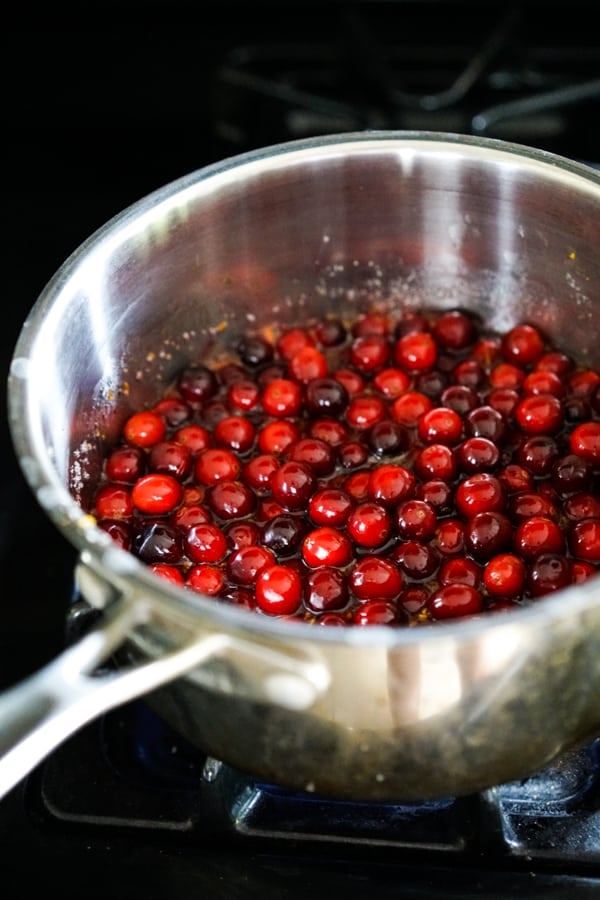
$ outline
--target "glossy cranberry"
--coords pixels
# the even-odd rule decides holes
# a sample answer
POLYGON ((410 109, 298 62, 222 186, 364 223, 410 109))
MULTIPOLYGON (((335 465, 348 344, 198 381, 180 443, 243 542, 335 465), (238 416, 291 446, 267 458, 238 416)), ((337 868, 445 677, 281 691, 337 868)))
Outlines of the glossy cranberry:
POLYGON ((279 467, 280 463, 278 459, 274 454, 261 453, 255 455, 244 464, 241 474, 241 479, 254 490, 260 493, 270 489, 270 481, 273 474, 279 467))
POLYGON ((536 370, 552 372, 562 378, 568 374, 573 368, 574 363, 570 356, 560 351, 548 351, 538 358, 535 364, 536 370))
POLYGON ((137 480, 131 489, 131 497, 134 505, 139 511, 152 515, 165 515, 173 511, 181 501, 182 493, 181 483, 171 475, 158 473, 150 473, 137 480))
POLYGON ((549 434, 554 434, 562 427, 564 420, 561 402, 559 398, 550 394, 539 394, 525 397, 518 405, 515 410, 515 419, 522 432, 528 435, 549 434))
POLYGON ((433 368, 437 360, 438 348, 432 336, 427 332, 414 332, 404 335, 397 340, 393 349, 394 360, 399 367, 410 373, 421 372, 433 368))
POLYGON ((579 424, 574 428, 570 436, 569 444, 571 452, 588 461, 595 466, 598 466, 600 462, 600 422, 592 421, 579 424))
POLYGON ((450 482, 455 479, 458 469, 456 458, 453 449, 444 444, 431 444, 420 450, 414 461, 414 472, 423 480, 437 479, 450 482))
POLYGON ((166 426, 164 420, 158 413, 149 410, 135 413, 130 416, 124 424, 123 433, 125 440, 132 445, 145 448, 150 447, 162 440, 166 433, 166 426))
POLYGON ((188 529, 184 536, 184 545, 186 554, 194 563, 217 563, 224 559, 228 550, 226 535, 220 527, 212 523, 205 523, 195 525, 188 529))
POLYGON ((334 447, 339 447, 349 439, 349 431, 343 423, 327 417, 323 417, 310 423, 308 431, 309 436, 324 441, 334 447))
POLYGON ((250 586, 255 584, 258 574, 266 567, 273 565, 276 561, 275 555, 267 547, 257 544, 242 547, 228 556, 226 563, 227 575, 234 584, 242 586, 250 586))
POLYGON ((408 390, 411 384, 409 376, 402 370, 396 367, 387 367, 376 373, 373 379, 373 386, 389 400, 394 400, 408 390))
POLYGON ((465 385, 454 384, 445 388, 440 397, 440 401, 443 406, 452 409, 461 416, 465 415, 470 411, 479 405, 479 398, 477 392, 469 386, 465 385))
POLYGON ((342 567, 350 563, 353 557, 353 547, 349 537, 340 530, 327 526, 321 526, 309 532, 302 542, 302 557, 308 566, 315 568, 323 565, 327 566, 342 567))
POLYGON ((128 518, 133 514, 134 508, 132 496, 132 491, 129 486, 109 483, 110 484, 103 484, 97 492, 95 499, 95 514, 97 519, 117 519, 128 518))
POLYGON ((201 409, 201 422, 203 426, 212 432, 221 420, 228 418, 230 414, 229 406, 224 402, 218 399, 211 399, 202 404, 201 409))
POLYGON ((465 430, 466 436, 473 437, 484 437, 497 444, 502 442, 506 433, 506 424, 502 414, 492 407, 488 405, 484 405, 475 408, 466 415, 465 424, 465 430))
POLYGON ((572 395, 569 395, 562 400, 565 424, 572 425, 583 423, 590 419, 592 415, 592 408, 589 401, 585 398, 572 395))
POLYGON ((377 457, 396 456, 407 450, 410 444, 410 439, 409 434, 406 428, 393 420, 388 419, 384 419, 372 426, 367 435, 367 442, 371 452, 377 457))
POLYGON ((271 489, 274 499, 288 510, 305 509, 316 485, 316 477, 311 466, 304 462, 286 461, 271 475, 271 489))
POLYGON ((366 502, 369 498, 369 485, 370 473, 368 469, 363 469, 347 476, 343 483, 343 488, 350 496, 355 503, 366 502))
POLYGON ((463 421, 460 415, 452 409, 444 407, 434 407, 420 417, 417 426, 418 437, 426 444, 435 444, 439 443, 454 446, 461 440, 463 429, 463 421))
POLYGON ((251 611, 257 610, 256 600, 254 591, 243 587, 227 587, 221 595, 219 595, 219 599, 231 605, 251 611))
POLYGON ((528 374, 525 378, 523 383, 522 390, 524 395, 528 395, 551 394, 561 399, 565 394, 565 387, 560 377, 552 372, 544 371, 535 371, 528 374))
POLYGON ((317 525, 330 525, 334 527, 344 527, 350 513, 354 506, 354 501, 348 493, 340 488, 326 488, 317 491, 311 496, 308 506, 308 514, 312 522, 317 525))
POLYGON ((288 369, 291 377, 300 383, 305 385, 314 379, 326 377, 328 373, 328 367, 326 358, 318 348, 313 346, 308 346, 298 351, 289 361, 288 369))
POLYGON ((346 414, 346 420, 350 427, 363 431, 370 428, 378 422, 382 421, 386 416, 386 407, 384 401, 376 395, 360 395, 352 398, 349 403, 346 414))
MULTIPOLYGON (((453 489, 448 482, 440 479, 432 479, 420 483, 416 486, 415 493, 416 498, 425 502, 432 507, 438 517, 451 514, 453 507, 453 489)), ((399 496, 398 501, 403 500, 399 496)))
MULTIPOLYGON (((434 401, 437 402, 448 385, 448 376, 439 368, 416 374, 414 384, 415 390, 424 394, 434 401)), ((438 366, 442 359, 438 357, 438 366)))
POLYGON ((146 563, 161 563, 176 564, 181 562, 184 551, 181 534, 172 526, 166 522, 148 520, 139 524, 134 530, 131 547, 133 553, 146 563))
POLYGON ((408 391, 393 402, 390 412, 394 420, 405 427, 416 427, 420 417, 433 408, 433 401, 422 392, 414 391, 408 391))
POLYGON ((369 471, 367 488, 368 496, 372 501, 388 507, 396 505, 413 496, 416 486, 416 479, 414 473, 409 469, 399 464, 389 463, 383 463, 376 466, 369 471))
POLYGON ((465 544, 470 554, 478 561, 484 562, 501 552, 510 550, 512 541, 513 531, 510 519, 502 513, 495 511, 485 511, 476 514, 469 519, 465 526, 465 544))
POLYGON ((533 489, 534 481, 531 471, 523 466, 514 463, 510 463, 497 471, 497 476, 501 483, 507 494, 510 494, 533 489))
POLYGON ((237 345, 237 351, 242 362, 247 366, 253 369, 261 366, 265 366, 273 360, 274 352, 273 345, 263 337, 259 335, 246 335, 241 338, 237 345))
POLYGON ((322 377, 310 380, 306 385, 305 394, 305 402, 307 411, 313 416, 335 416, 342 415, 346 410, 349 400, 348 392, 340 381, 332 377, 322 377))
POLYGON ((440 562, 440 556, 434 547, 426 543, 414 540, 406 540, 395 547, 391 552, 390 557, 410 579, 420 580, 432 577, 438 569, 440 562))
POLYGON ((313 612, 320 613, 343 610, 347 606, 349 598, 347 576, 338 569, 326 566, 322 566, 309 572, 304 585, 304 602, 306 607, 313 612))
POLYGON ((542 477, 550 474, 553 466, 559 455, 559 449, 555 439, 547 435, 539 435, 524 440, 518 447, 515 456, 519 464, 537 477, 542 477))
POLYGON ((471 315, 461 310, 451 310, 441 314, 433 326, 432 332, 437 344, 447 350, 456 351, 464 350, 472 345, 477 337, 478 329, 471 315))
POLYGON ((598 568, 593 563, 582 560, 574 559, 569 559, 570 573, 570 584, 580 584, 586 581, 590 578, 598 574, 598 568))
POLYGON ((482 568, 475 561, 467 557, 453 557, 444 561, 441 566, 438 575, 438 579, 441 585, 456 584, 466 584, 479 589, 482 578, 482 568))
POLYGON ((174 441, 188 448, 192 456, 196 456, 211 445, 211 434, 208 430, 201 426, 196 424, 191 424, 183 426, 176 431, 173 436, 174 441))
POLYGON ((286 615, 291 615, 296 612, 302 601, 302 581, 297 571, 292 567, 280 564, 265 567, 260 571, 256 579, 255 592, 257 606, 266 614, 275 616, 286 615))
POLYGON ((229 385, 227 392, 227 400, 232 409, 247 412, 255 409, 259 403, 260 397, 260 389, 257 382, 241 379, 229 385))
POLYGON ((361 626, 374 626, 378 625, 389 626, 394 626, 400 624, 401 618, 397 604, 388 601, 372 599, 366 602, 356 609, 353 615, 352 621, 354 625, 361 626))
POLYGON ((298 382, 285 378, 276 378, 267 384, 263 391, 261 398, 262 405, 267 415, 275 417, 292 417, 298 414, 301 406, 302 396, 301 388, 298 382))
POLYGON ((354 542, 361 547, 374 548, 382 546, 389 538, 392 532, 393 523, 389 510, 383 505, 369 500, 358 504, 350 511, 346 523, 347 532, 354 542))
POLYGON ((220 567, 206 563, 201 563, 190 568, 185 578, 185 587, 196 592, 210 596, 217 596, 224 590, 226 582, 223 571, 220 567))
POLYGON ((515 390, 509 389, 495 389, 488 394, 487 399, 487 405, 495 410, 506 420, 511 419, 517 406, 521 399, 521 394, 515 390))
POLYGON ((487 437, 470 437, 461 444, 456 450, 455 455, 458 466, 465 474, 473 474, 479 472, 488 472, 495 469, 500 459, 500 451, 497 445, 487 437))
POLYGON ((209 507, 218 518, 228 520, 245 517, 252 513, 256 505, 256 496, 250 488, 239 480, 221 480, 210 487, 207 492, 206 501, 209 507))
POLYGON ((331 445, 324 441, 314 437, 302 438, 292 446, 289 453, 289 460, 296 462, 308 464, 316 476, 323 477, 330 475, 334 469, 336 460, 334 450, 331 445))
POLYGON ((505 552, 494 556, 486 563, 483 574, 483 582, 488 593, 491 597, 517 598, 521 596, 525 586, 527 575, 527 568, 520 556, 510 552, 505 552))
POLYGON ((398 606, 404 610, 410 616, 416 616, 425 609, 430 593, 426 587, 415 584, 410 584, 400 592, 397 601, 398 606))
POLYGON ((192 454, 188 447, 174 441, 162 441, 151 448, 148 458, 148 467, 153 472, 171 475, 182 483, 192 472, 192 454))
POLYGON ((565 548, 565 541, 564 534, 559 524, 550 518, 543 516, 533 516, 518 524, 513 536, 513 546, 515 551, 528 563, 541 553, 563 553, 565 548))
POLYGON ((254 515, 254 519, 262 526, 276 517, 288 513, 287 509, 271 497, 266 496, 264 497, 259 497, 254 515))
POLYGON ((235 551, 243 547, 253 545, 261 542, 261 530, 257 524, 248 520, 242 521, 233 521, 226 524, 224 529, 227 539, 228 548, 235 551))
POLYGON ((285 420, 268 422, 258 433, 258 448, 261 453, 268 454, 281 455, 287 452, 300 437, 300 432, 299 428, 295 423, 285 420))
POLYGON ((568 519, 575 520, 590 518, 596 518, 600 519, 600 496, 586 492, 581 492, 569 496, 565 498, 562 506, 563 512, 568 519))
POLYGON ((530 563, 528 575, 528 587, 530 594, 534 597, 541 597, 567 587, 571 582, 571 571, 569 562, 564 554, 552 553, 541 553, 530 563))
POLYGON ((462 516, 469 518, 481 512, 494 511, 501 511, 505 505, 505 493, 501 483, 497 477, 489 473, 477 473, 468 477, 458 485, 455 494, 455 501, 457 510, 462 516))
POLYGON ((149 570, 159 577, 172 584, 179 587, 185 585, 185 579, 180 569, 175 566, 165 563, 153 563, 149 564, 149 570))
POLYGON ((589 369, 579 369, 571 374, 568 378, 567 387, 569 394, 591 400, 594 396, 600 382, 600 373, 589 369))
POLYGON ((351 332, 354 337, 369 335, 379 335, 384 336, 389 333, 390 325, 387 315, 376 311, 372 311, 367 313, 360 313, 351 326, 351 332))
POLYGON ((371 373, 383 368, 387 364, 390 352, 390 348, 387 339, 384 335, 376 334, 366 334, 356 337, 352 342, 349 349, 349 358, 352 365, 360 371, 364 373, 371 373))
POLYGON ((171 521, 173 525, 179 530, 184 532, 196 525, 205 524, 213 521, 213 516, 208 507, 203 504, 183 504, 174 511, 171 521))
POLYGON ((404 540, 428 541, 434 535, 437 523, 437 517, 434 509, 425 501, 414 498, 403 501, 397 508, 395 522, 397 533, 404 540))
POLYGON ((191 403, 202 403, 209 399, 216 393, 218 386, 217 379, 214 372, 209 368, 203 365, 185 367, 180 374, 177 383, 178 390, 184 399, 191 403))
POLYGON ((240 474, 242 467, 240 460, 233 451, 223 448, 209 448, 199 453, 196 459, 194 467, 194 478, 198 483, 209 486, 224 480, 228 481, 236 479, 240 474))
POLYGON ((349 576, 350 588, 352 592, 361 601, 373 600, 393 600, 397 598, 402 590, 404 581, 402 573, 398 565, 391 560, 372 555, 368 555, 360 559, 352 569, 349 576))
POLYGON ((337 457, 339 465, 346 470, 357 468, 364 465, 368 461, 370 450, 362 441, 346 441, 337 448, 337 457))
POLYGON ((289 361, 300 352, 307 348, 313 348, 315 344, 314 340, 310 333, 299 327, 289 329, 281 334, 276 343, 276 348, 279 355, 284 359, 289 361))
POLYGON ((513 522, 517 524, 533 517, 542 516, 557 521, 559 517, 559 510, 556 504, 547 496, 535 490, 528 490, 515 493, 509 499, 507 505, 509 515, 513 522))
POLYGON ((298 553, 303 539, 307 531, 307 526, 304 520, 296 516, 287 513, 283 513, 274 516, 261 527, 256 543, 262 544, 274 553, 277 557, 284 558, 298 553))
POLYGON ((593 470, 591 463, 585 458, 572 453, 568 453, 556 460, 552 466, 551 477, 552 486, 559 494, 563 496, 588 490, 592 484, 593 470))
POLYGON ((600 563, 600 518, 589 518, 576 521, 571 527, 568 534, 568 545, 571 553, 576 558, 596 565, 600 563))
POLYGON ((361 373, 354 369, 342 367, 336 369, 333 374, 334 379, 338 381, 344 388, 349 398, 361 394, 366 388, 367 380, 361 373))
POLYGON ((511 363, 502 362, 495 366, 491 371, 489 377, 489 381, 494 389, 509 389, 517 392, 522 386, 525 379, 525 373, 523 369, 511 363))
POLYGON ((428 601, 428 608, 433 619, 438 620, 452 619, 477 614, 483 610, 483 599, 479 590, 471 585, 454 583, 442 586, 431 595, 428 601))
POLYGON ((229 448, 235 452, 243 455, 251 449, 254 443, 255 437, 255 427, 248 419, 242 416, 229 416, 220 420, 217 424, 214 430, 214 439, 217 446, 229 448))
POLYGON ((451 556, 465 552, 465 527, 464 523, 453 517, 439 521, 434 538, 432 540, 432 545, 444 556, 451 556))
POLYGON ((525 367, 535 362, 543 354, 545 347, 544 339, 538 329, 534 326, 526 323, 522 323, 515 326, 508 331, 502 339, 501 347, 504 358, 508 361, 520 366, 525 367))
POLYGON ((105 466, 105 474, 110 481, 117 482, 123 482, 131 484, 144 474, 146 470, 146 456, 141 448, 134 446, 121 446, 114 449, 107 458, 105 466))

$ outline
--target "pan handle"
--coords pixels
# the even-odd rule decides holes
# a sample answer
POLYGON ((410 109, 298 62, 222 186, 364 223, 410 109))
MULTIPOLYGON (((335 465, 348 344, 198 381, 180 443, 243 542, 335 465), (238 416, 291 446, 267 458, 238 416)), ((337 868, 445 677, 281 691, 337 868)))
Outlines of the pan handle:
POLYGON ((62 742, 101 714, 147 693, 198 667, 204 683, 218 691, 233 692, 237 689, 219 677, 201 669, 203 663, 216 657, 225 658, 232 655, 260 663, 260 676, 250 681, 248 688, 250 696, 294 709, 307 709, 327 689, 330 678, 328 667, 317 659, 303 658, 222 633, 212 633, 199 637, 154 660, 116 671, 97 669, 123 643, 134 627, 151 618, 144 604, 129 598, 120 598, 105 611, 100 622, 86 635, 37 672, 0 695, 0 798, 13 788, 62 742))

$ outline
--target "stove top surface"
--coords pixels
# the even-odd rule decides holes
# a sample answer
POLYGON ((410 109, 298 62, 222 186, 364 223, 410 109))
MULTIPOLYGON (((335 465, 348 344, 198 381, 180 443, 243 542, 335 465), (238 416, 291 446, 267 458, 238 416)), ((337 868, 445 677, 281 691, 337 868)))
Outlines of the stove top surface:
MULTIPOLYGON (((6 126, 4 326, 0 333, 0 359, 5 379, 18 330, 41 289, 68 255, 110 217, 155 188, 208 163, 250 149, 298 137, 369 128, 426 129, 481 134, 510 139, 599 165, 600 149, 593 125, 600 105, 600 38, 589 22, 590 3, 572 2, 567 13, 534 2, 519 5, 430 2, 294 3, 260 3, 242 16, 227 2, 203 10, 200 30, 191 2, 159 3, 91 4, 92 21, 83 25, 67 6, 52 5, 52 18, 20 23, 10 34, 5 53, 6 126)), ((532 795, 515 784, 474 798, 417 808, 392 805, 368 810, 281 795, 276 789, 252 783, 179 743, 165 770, 159 754, 173 748, 173 738, 153 723, 150 744, 115 741, 115 735, 136 735, 140 717, 148 722, 145 704, 132 704, 78 733, 0 803, 0 872, 19 890, 40 882, 90 896, 103 896, 117 884, 126 896, 189 896, 192 889, 210 897, 329 896, 335 890, 353 898, 375 889, 382 896, 513 896, 524 889, 530 897, 597 896, 600 889, 600 765, 597 745, 582 749, 567 768, 541 773, 532 795)), ((0 418, 0 688, 12 685, 55 657, 65 644, 76 554, 38 507, 15 460, 3 406, 0 418)))

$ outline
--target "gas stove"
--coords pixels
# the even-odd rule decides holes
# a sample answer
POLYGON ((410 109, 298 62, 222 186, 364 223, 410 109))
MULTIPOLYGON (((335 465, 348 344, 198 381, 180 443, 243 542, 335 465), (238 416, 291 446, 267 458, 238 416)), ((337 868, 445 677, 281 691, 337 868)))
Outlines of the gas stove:
MULTIPOLYGON (((92 25, 82 25, 65 6, 14 29, 5 54, 12 86, 22 79, 30 88, 10 91, 6 106, 8 161, 5 218, 10 228, 4 275, 4 327, 0 335, 2 367, 5 376, 19 329, 33 301, 61 263, 96 228, 144 194, 203 165, 249 149, 296 138, 374 128, 421 129, 498 136, 600 166, 600 150, 593 126, 600 106, 600 38, 589 22, 592 3, 572 2, 567 11, 538 4, 419 2, 293 3, 256 3, 242 18, 232 3, 203 11, 199 30, 191 3, 119 3, 92 4, 92 25)), ((473 796, 418 803, 363 804, 292 793, 258 782, 191 748, 139 700, 101 718, 67 741, 0 802, 0 871, 15 894, 38 884, 88 896, 189 896, 192 890, 211 897, 329 896, 334 890, 354 898, 376 890, 380 895, 512 897, 521 890, 533 897, 589 897, 600 894, 600 742, 577 749, 535 776, 473 796)), ((89 613, 72 588, 76 555, 38 507, 15 460, 6 425, 0 427, 0 688, 16 683, 55 657, 86 623, 89 613)))

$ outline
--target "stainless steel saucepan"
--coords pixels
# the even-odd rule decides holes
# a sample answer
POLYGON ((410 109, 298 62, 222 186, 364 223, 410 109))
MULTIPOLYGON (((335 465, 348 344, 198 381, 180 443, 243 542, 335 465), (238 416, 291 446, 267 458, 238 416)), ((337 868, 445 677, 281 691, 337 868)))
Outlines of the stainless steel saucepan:
POLYGON ((525 776, 600 731, 600 581, 595 578, 516 611, 419 628, 328 628, 270 618, 174 588, 114 544, 86 512, 104 454, 128 414, 156 400, 184 363, 203 358, 215 335, 226 328, 231 337, 274 319, 289 325, 329 312, 351 316, 375 303, 403 307, 469 308, 500 331, 525 318, 585 364, 600 366, 600 176, 590 167, 520 146, 465 136, 428 133, 365 132, 304 140, 252 152, 197 171, 153 193, 114 218, 74 252, 48 284, 24 324, 15 351, 8 384, 10 425, 21 467, 40 505, 78 551, 77 581, 85 598, 102 611, 97 626, 44 670, 0 697, 0 793, 5 793, 61 741, 102 712, 141 695, 184 736, 210 755, 268 782, 342 798, 402 801, 464 794, 525 776), (115 654, 116 668, 98 665, 115 654))

